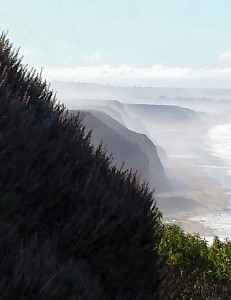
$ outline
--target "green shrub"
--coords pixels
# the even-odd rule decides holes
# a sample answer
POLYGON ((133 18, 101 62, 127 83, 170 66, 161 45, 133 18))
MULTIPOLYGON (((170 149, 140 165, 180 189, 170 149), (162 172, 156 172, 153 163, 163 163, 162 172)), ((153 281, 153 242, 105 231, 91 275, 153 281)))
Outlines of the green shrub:
POLYGON ((216 236, 212 245, 209 247, 205 240, 201 239, 199 236, 186 234, 176 225, 163 225, 162 230, 162 238, 158 248, 160 255, 165 259, 166 263, 164 270, 166 275, 161 288, 161 299, 200 299, 215 300, 222 299, 226 300, 231 298, 231 289, 230 285, 231 277, 231 244, 229 241, 222 243, 216 236))

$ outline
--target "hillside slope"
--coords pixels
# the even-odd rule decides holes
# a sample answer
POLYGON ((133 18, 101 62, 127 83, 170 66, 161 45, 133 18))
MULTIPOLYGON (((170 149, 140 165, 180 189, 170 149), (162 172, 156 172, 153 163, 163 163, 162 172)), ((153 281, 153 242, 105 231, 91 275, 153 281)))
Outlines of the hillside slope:
POLYGON ((8 40, 3 34, 0 38, 0 201, 0 294, 2 300, 13 299, 25 300, 54 299, 114 300, 119 299, 135 300, 142 299, 158 299, 159 279, 159 267, 156 246, 159 240, 159 223, 160 215, 146 186, 140 184, 138 178, 129 173, 122 172, 111 166, 108 158, 102 148, 94 149, 90 142, 90 136, 86 134, 78 116, 70 116, 64 106, 57 104, 54 96, 40 76, 28 71, 21 63, 8 40))

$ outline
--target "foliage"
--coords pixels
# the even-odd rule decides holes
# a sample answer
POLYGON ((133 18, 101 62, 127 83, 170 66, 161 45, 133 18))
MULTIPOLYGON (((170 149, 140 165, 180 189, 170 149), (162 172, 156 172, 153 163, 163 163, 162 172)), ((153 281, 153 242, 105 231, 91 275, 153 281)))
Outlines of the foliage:
POLYGON ((101 299, 157 299, 160 279, 157 247, 160 237, 159 227, 160 221, 160 214, 153 201, 153 196, 146 184, 141 184, 135 173, 123 172, 111 166, 110 159, 102 148, 94 149, 90 143, 90 134, 85 133, 80 116, 71 116, 62 104, 57 103, 53 93, 49 87, 35 71, 29 71, 23 65, 4 34, 0 38, 0 274, 0 294, 2 300, 9 299, 101 299))
POLYGON ((199 236, 186 234, 176 225, 163 225, 162 230, 162 238, 158 248, 159 253, 166 260, 165 271, 165 279, 162 284, 161 295, 161 299, 207 299, 211 300, 226 299, 231 299, 231 241, 222 242, 215 236, 212 246, 208 246, 205 240, 201 239, 199 236))

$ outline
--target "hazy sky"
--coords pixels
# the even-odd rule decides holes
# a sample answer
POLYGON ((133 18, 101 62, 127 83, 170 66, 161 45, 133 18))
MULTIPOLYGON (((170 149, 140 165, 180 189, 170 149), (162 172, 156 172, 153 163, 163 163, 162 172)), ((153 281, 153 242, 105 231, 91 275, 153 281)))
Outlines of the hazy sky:
POLYGON ((231 0, 225 0, 64 0, 0 0, 0 30, 9 31, 8 36, 13 43, 15 47, 21 47, 21 53, 24 57, 24 61, 31 66, 43 67, 45 76, 50 80, 61 80, 93 82, 128 85, 213 86, 231 88, 231 0))

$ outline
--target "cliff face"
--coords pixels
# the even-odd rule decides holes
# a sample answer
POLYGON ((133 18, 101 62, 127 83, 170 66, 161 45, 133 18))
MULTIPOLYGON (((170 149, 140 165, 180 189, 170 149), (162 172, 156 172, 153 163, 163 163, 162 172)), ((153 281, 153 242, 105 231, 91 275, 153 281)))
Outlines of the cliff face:
POLYGON ((148 159, 146 155, 142 151, 138 145, 134 145, 133 143, 126 139, 113 129, 109 127, 103 122, 97 118, 90 112, 86 112, 83 120, 82 121, 86 131, 92 130, 91 140, 92 144, 96 147, 103 141, 103 147, 106 147, 108 155, 113 154, 113 164, 118 166, 119 169, 124 162, 123 170, 130 169, 137 170, 142 173, 142 179, 150 180, 150 177, 148 171, 148 159))
POLYGON ((92 142, 96 147, 103 139, 103 143, 111 154, 113 152, 114 162, 120 167, 124 161, 124 169, 131 169, 136 170, 141 174, 141 178, 147 180, 151 188, 160 191, 169 189, 170 185, 168 179, 167 179, 162 165, 159 158, 156 147, 146 135, 137 133, 127 129, 127 128, 103 112, 95 110, 86 113, 83 122, 87 130, 92 130, 92 142))

